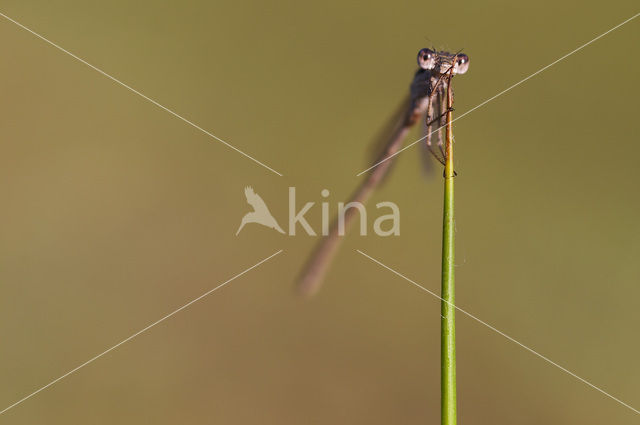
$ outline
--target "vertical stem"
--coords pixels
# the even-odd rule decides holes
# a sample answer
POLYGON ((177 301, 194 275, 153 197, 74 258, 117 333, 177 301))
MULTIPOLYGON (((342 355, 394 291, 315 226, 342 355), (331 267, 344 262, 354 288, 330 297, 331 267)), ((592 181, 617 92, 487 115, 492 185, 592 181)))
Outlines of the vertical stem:
POLYGON ((455 320, 454 263, 454 179, 452 121, 452 111, 453 97, 451 83, 452 76, 449 76, 447 87, 447 105, 446 124, 445 159, 443 225, 441 309, 441 425, 455 425, 457 421, 456 388, 455 320))

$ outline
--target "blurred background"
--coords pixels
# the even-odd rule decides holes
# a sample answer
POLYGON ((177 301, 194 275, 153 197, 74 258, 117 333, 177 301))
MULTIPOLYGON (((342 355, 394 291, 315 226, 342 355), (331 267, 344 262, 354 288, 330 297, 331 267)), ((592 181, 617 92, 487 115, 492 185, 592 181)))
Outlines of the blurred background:
MULTIPOLYGON (((242 189, 253 185, 283 227, 288 221, 288 186, 295 186, 299 203, 316 202, 307 218, 319 230, 321 189, 328 189, 332 212, 360 181, 356 174, 368 166, 368 145, 407 91, 420 47, 465 51, 471 57, 470 72, 454 80, 457 116, 637 13, 635 1, 595 2, 288 2, 2 1, 0 11, 283 173, 283 178, 238 154, 1 17, 0 22, 0 199, 0 410, 277 251, 284 252, 167 320, 0 416, 8 424, 218 423, 231 424, 439 424, 439 301, 355 252, 360 249, 433 291, 439 291, 442 191, 440 172, 424 179, 417 145, 398 156, 393 175, 370 202, 395 201, 402 212, 400 237, 348 235, 319 295, 308 302, 293 296, 293 282, 316 240, 299 229, 294 238, 252 223, 235 236, 241 218, 249 210, 242 189)), ((639 383, 640 210, 637 124, 640 20, 636 19, 456 122, 457 305, 638 409, 639 383)), ((460 424, 633 424, 638 415, 464 315, 458 314, 458 395, 460 424)))

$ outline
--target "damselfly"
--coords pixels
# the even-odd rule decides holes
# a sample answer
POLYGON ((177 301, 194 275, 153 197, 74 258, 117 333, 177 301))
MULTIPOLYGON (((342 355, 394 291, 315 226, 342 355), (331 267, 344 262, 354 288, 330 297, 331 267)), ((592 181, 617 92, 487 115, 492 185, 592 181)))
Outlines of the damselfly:
MULTIPOLYGON (((446 159, 441 130, 446 124, 447 102, 447 91, 453 75, 464 74, 469 67, 469 57, 461 53, 452 54, 425 48, 419 51, 417 59, 419 67, 415 74, 408 94, 397 113, 393 116, 385 138, 381 138, 377 155, 365 179, 352 195, 350 202, 365 203, 373 191, 388 174, 392 163, 410 129, 419 121, 420 117, 425 116, 426 132, 422 145, 439 163, 444 164, 446 159), (436 134, 436 143, 432 143, 432 134, 436 134)), ((329 234, 320 241, 306 265, 297 284, 297 291, 304 295, 311 295, 317 291, 341 240, 337 218, 329 230, 329 234)), ((345 210, 344 229, 348 228, 356 214, 353 208, 345 210)))

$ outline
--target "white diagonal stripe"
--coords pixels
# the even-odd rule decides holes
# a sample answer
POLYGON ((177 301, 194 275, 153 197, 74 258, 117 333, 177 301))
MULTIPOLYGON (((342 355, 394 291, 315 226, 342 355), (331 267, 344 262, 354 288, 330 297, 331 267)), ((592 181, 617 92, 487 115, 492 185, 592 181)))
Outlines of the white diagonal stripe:
POLYGON ((229 283, 239 277, 269 260, 284 251, 280 250, 241 272, 215 287, 154 322, 104 351, 81 364, 28 395, 8 406, 0 411, 0 415, 6 412, 12 408, 20 404, 63 379, 112 351, 174 315, 229 283))
POLYGON ((94 70, 125 88, 153 104, 177 118, 203 133, 216 140, 274 173, 280 176, 284 176, 281 173, 266 165, 255 158, 239 149, 222 139, 168 108, 159 103, 97 67, 91 64, 55 43, 6 15, 0 12, 1 16, 44 41, 50 45, 72 57, 94 70))
POLYGON ((567 369, 561 366, 550 359, 527 346, 470 313, 444 299, 434 292, 424 287, 407 277, 360 250, 355 250, 360 254, 400 277, 433 296, 445 302, 457 310, 511 341, 535 355, 596 390, 608 397, 638 414, 640 414, 640 411, 628 404, 615 397, 598 387, 567 369))
MULTIPOLYGON (((452 123, 476 110, 516 87, 570 56, 586 47, 601 38, 622 26, 626 24, 640 15, 640 13, 637 13, 614 27, 587 42, 528 76, 491 97, 455 118, 451 121, 452 123)), ((442 126, 413 142, 394 153, 383 159, 357 174, 356 176, 359 176, 376 167, 382 163, 392 158, 418 143, 446 126, 442 126)))

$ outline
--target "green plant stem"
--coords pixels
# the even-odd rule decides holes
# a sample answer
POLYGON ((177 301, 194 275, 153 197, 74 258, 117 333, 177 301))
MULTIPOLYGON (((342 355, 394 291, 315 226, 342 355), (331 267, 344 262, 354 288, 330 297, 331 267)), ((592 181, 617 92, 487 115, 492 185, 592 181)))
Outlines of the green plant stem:
POLYGON ((445 158, 443 226, 441 308, 441 425, 455 425, 457 421, 456 384, 455 320, 454 261, 454 177, 452 131, 452 110, 453 98, 451 86, 451 78, 449 78, 447 90, 447 105, 448 109, 447 116, 445 150, 446 154, 445 158))

